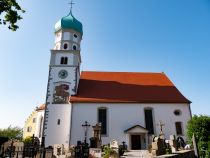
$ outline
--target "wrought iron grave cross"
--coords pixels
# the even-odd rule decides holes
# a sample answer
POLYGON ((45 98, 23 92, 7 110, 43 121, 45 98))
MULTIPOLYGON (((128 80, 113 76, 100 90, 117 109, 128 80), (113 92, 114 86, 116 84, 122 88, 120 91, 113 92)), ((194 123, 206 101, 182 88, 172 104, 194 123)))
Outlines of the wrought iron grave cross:
POLYGON ((84 132, 85 138, 84 142, 86 145, 87 139, 87 135, 88 127, 90 127, 90 123, 89 125, 87 121, 86 120, 84 124, 82 124, 82 127, 84 127, 85 132, 84 130, 85 134, 84 132))

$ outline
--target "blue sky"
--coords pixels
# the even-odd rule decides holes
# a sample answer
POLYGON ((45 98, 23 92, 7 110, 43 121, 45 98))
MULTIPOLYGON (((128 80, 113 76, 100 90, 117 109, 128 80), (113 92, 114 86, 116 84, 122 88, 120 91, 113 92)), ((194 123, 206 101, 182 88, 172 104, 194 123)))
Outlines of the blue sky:
MULTIPOLYGON (((210 115, 210 27, 210 0, 131 0, 75 0, 73 11, 74 16, 83 23, 84 31, 82 46, 82 70, 109 71, 161 72, 165 72, 177 87, 188 99, 192 101, 191 108, 193 114, 203 114, 210 115)), ((0 26, 0 54, 1 58, 0 67, 1 76, 0 81, 0 128, 12 125, 23 126, 24 122, 31 112, 40 104, 45 102, 46 91, 50 56, 50 51, 53 47, 54 41, 54 25, 59 18, 68 14, 69 10, 68 0, 47 0, 43 1, 39 0, 18 1, 27 12, 23 15, 23 20, 19 23, 20 29, 15 32, 9 31, 6 27, 0 26)))

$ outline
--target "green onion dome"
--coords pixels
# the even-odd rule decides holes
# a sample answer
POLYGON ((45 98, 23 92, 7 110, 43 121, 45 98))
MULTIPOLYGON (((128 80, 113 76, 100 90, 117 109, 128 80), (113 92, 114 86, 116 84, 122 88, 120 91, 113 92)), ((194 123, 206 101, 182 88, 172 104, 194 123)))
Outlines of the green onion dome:
POLYGON ((60 19, 55 25, 55 32, 59 31, 61 29, 72 29, 82 34, 83 34, 83 28, 82 23, 77 20, 72 14, 72 13, 71 11, 68 15, 60 19))

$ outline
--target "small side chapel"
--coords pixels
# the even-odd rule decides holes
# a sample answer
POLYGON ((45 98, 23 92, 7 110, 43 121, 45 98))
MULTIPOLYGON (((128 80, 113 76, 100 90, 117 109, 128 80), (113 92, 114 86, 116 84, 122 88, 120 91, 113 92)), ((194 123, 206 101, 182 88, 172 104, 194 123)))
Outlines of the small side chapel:
POLYGON ((125 141, 129 149, 136 150, 147 149, 153 135, 159 135, 160 130, 158 124, 161 120, 164 124, 164 135, 167 139, 171 135, 175 135, 185 137, 186 127, 187 121, 191 119, 190 101, 181 94, 181 93, 164 73, 125 72, 114 72, 80 71, 81 59, 81 55, 80 46, 83 34, 83 28, 82 23, 77 20, 70 11, 68 15, 61 18, 55 25, 55 42, 54 47, 51 52, 47 90, 43 137, 45 137, 45 146, 47 147, 56 144, 63 144, 66 148, 72 145, 76 145, 78 141, 88 140, 93 136, 92 127, 100 122, 102 127, 101 134, 102 144, 108 144, 114 139, 121 143, 125 141), (86 132, 87 136, 84 136, 84 129, 82 125, 86 122, 91 125, 86 132))

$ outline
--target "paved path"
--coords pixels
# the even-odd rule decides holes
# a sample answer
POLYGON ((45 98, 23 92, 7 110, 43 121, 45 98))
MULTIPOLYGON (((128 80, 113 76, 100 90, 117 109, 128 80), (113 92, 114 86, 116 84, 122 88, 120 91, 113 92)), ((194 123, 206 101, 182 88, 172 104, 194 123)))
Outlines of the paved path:
POLYGON ((132 150, 134 151, 125 152, 123 156, 120 158, 152 158, 152 155, 147 151, 149 150, 132 150))

